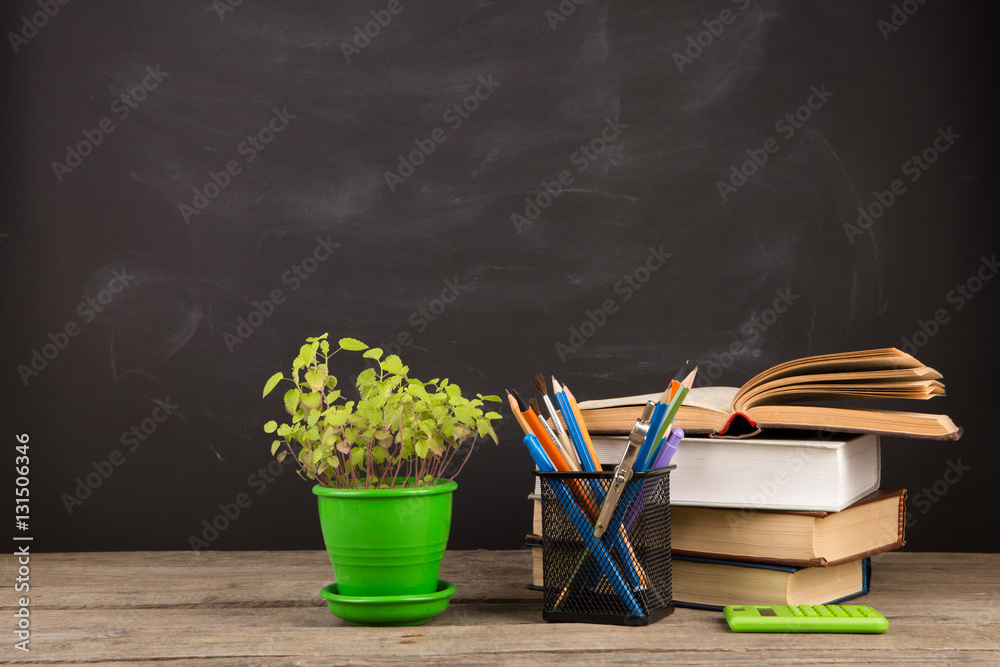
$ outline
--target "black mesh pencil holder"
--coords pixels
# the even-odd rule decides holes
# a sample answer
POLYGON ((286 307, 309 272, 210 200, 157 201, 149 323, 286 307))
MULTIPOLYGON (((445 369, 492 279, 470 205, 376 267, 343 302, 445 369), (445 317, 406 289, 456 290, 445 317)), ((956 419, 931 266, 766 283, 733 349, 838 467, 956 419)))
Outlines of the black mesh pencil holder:
POLYGON ((636 474, 626 485, 607 529, 601 539, 593 536, 594 523, 611 482, 613 472, 535 472, 541 479, 543 538, 544 620, 629 625, 648 625, 673 612, 671 571, 669 473, 675 465, 636 474))

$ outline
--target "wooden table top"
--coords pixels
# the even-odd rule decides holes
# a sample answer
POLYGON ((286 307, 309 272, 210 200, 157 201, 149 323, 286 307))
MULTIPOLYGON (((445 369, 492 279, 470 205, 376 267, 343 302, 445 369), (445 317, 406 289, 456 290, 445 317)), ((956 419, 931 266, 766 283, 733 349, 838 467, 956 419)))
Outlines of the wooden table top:
POLYGON ((354 628, 329 614, 318 590, 333 579, 325 552, 149 552, 32 554, 30 562, 30 593, 13 591, 19 567, 13 555, 2 558, 4 596, 2 614, 9 629, 19 596, 30 597, 30 653, 16 649, 14 633, 5 630, 0 663, 142 665, 412 665, 517 664, 715 665, 724 661, 739 664, 1000 664, 1000 554, 887 553, 874 557, 872 594, 860 600, 882 612, 891 622, 885 635, 736 634, 729 631, 721 613, 683 609, 652 625, 640 628, 583 624, 558 624, 541 621, 541 593, 525 589, 531 577, 531 555, 525 551, 448 551, 441 575, 459 588, 446 612, 422 627, 354 628))

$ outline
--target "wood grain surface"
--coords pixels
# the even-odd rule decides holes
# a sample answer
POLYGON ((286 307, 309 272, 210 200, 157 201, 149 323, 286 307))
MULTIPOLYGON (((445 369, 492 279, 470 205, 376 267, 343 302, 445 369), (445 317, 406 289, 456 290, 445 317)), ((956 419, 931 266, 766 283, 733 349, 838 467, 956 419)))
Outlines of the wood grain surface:
MULTIPOLYGON (((441 575, 459 588, 448 610, 425 626, 404 628, 353 628, 329 614, 318 590, 333 578, 325 553, 316 551, 272 552, 144 552, 41 554, 32 557, 30 601, 31 638, 29 654, 15 649, 11 637, 0 650, 3 664, 178 665, 597 664, 718 664, 724 660, 750 664, 1000 664, 1000 554, 889 553, 874 557, 873 592, 863 600, 891 620, 886 635, 763 635, 731 633, 719 613, 682 609, 655 624, 641 628, 543 622, 541 594, 524 588, 532 573, 528 551, 448 551, 441 575)), ((9 619, 14 610, 14 556, 3 557, 3 616, 9 619)))

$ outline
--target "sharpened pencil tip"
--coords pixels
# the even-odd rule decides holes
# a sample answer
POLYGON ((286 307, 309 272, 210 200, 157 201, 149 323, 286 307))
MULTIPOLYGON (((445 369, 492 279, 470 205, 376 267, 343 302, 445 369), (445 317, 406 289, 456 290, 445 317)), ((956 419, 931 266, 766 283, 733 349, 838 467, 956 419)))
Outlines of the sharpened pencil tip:
POLYGON ((509 390, 510 395, 512 396, 516 403, 520 412, 522 413, 528 410, 528 407, 520 396, 516 390, 509 390))
POLYGON ((684 380, 681 384, 690 390, 692 388, 695 377, 698 371, 698 366, 696 366, 684 380))

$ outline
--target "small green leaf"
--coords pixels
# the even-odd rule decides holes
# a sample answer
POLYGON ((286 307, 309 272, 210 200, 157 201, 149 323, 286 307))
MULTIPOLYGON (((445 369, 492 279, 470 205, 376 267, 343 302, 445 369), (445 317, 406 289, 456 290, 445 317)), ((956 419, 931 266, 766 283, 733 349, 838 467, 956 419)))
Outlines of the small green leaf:
POLYGON ((272 444, 271 451, 272 457, 276 453, 281 444, 281 440, 274 440, 272 444))
POLYGON ((360 351, 368 349, 369 346, 353 338, 341 338, 338 343, 342 349, 350 351, 360 351))
POLYGON ((494 411, 490 411, 485 414, 485 418, 490 419, 501 419, 502 417, 500 414, 494 411))
POLYGON ((277 430, 277 425, 276 421, 272 420, 265 423, 264 428, 265 433, 273 433, 277 430))
POLYGON ((479 395, 479 398, 485 401, 501 402, 500 396, 494 395, 479 395))
POLYGON ((415 450, 418 456, 422 459, 426 458, 427 454, 430 449, 430 442, 425 439, 418 441, 415 445, 415 450))
POLYGON ((266 383, 263 390, 263 397, 266 397, 273 389, 283 377, 283 373, 279 372, 269 378, 266 383))
POLYGON ((377 360, 381 358, 383 351, 381 348, 371 348, 364 352, 363 356, 364 358, 375 359, 377 360))
POLYGON ((284 396, 284 401, 286 409, 289 413, 294 415, 298 407, 301 393, 298 388, 288 390, 284 396))
POLYGON ((277 459, 278 462, 282 462, 285 458, 287 455, 287 451, 283 451, 278 454, 277 459))
POLYGON ((406 373, 400 359, 397 355, 390 355, 382 362, 382 368, 387 372, 394 374, 402 375, 406 373))
POLYGON ((337 410, 334 412, 327 415, 324 419, 326 425, 330 427, 341 427, 346 424, 349 416, 347 410, 337 410))
POLYGON ((320 364, 305 373, 305 378, 306 382, 312 390, 317 391, 321 390, 325 383, 328 371, 326 364, 320 364))
POLYGON ((363 462, 365 455, 365 448, 360 446, 356 447, 351 450, 350 457, 352 465, 356 466, 360 466, 363 462))
POLYGON ((315 361, 315 355, 318 348, 318 344, 305 344, 300 349, 298 358, 302 363, 303 366, 307 366, 315 361))

